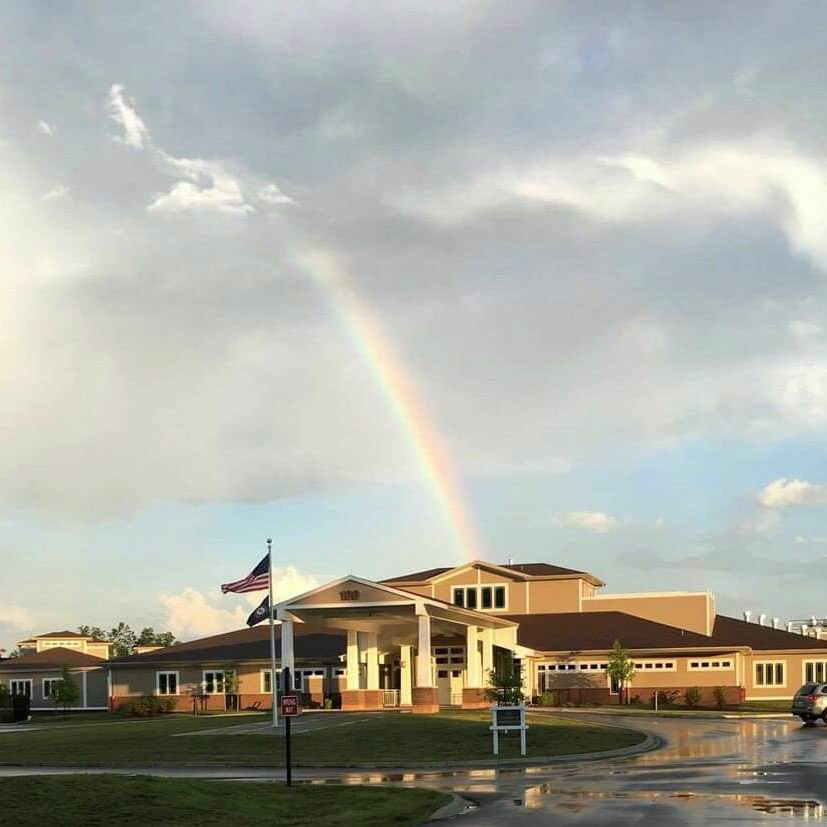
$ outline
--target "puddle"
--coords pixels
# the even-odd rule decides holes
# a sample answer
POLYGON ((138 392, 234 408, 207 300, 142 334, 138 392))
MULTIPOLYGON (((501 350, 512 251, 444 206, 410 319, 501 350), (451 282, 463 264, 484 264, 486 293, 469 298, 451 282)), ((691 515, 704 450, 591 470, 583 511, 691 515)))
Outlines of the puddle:
POLYGON ((635 791, 599 792, 593 791, 571 791, 544 784, 526 791, 522 799, 512 802, 516 805, 528 809, 542 809, 552 807, 561 807, 570 812, 580 812, 604 802, 672 802, 703 805, 716 804, 733 805, 767 815, 796 817, 812 822, 827 821, 827 810, 819 801, 804 799, 790 799, 747 794, 725 794, 681 792, 635 791))

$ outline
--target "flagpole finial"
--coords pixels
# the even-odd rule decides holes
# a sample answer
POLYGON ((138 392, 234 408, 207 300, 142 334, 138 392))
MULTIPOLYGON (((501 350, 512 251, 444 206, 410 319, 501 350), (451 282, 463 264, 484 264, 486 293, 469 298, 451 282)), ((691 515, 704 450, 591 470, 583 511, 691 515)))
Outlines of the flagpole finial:
POLYGON ((268 546, 268 551, 270 548, 272 543, 272 539, 268 537, 266 541, 266 542, 268 546))

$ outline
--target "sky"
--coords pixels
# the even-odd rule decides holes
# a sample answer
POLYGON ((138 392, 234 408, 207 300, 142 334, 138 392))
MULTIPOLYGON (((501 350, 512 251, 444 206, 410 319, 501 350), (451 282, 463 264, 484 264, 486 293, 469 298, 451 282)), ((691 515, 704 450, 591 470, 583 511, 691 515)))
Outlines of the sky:
POLYGON ((86 625, 168 628, 184 639, 239 627, 259 598, 221 596, 218 584, 245 576, 273 540, 276 594, 284 598, 349 572, 372 579, 469 560, 548 562, 594 572, 614 591, 712 589, 720 611, 795 618, 827 614, 819 573, 827 566, 827 102, 823 94, 825 8, 813 3, 308 2, 292 4, 230 2, 52 3, 9 0, 0 6, 0 645, 9 650, 27 634, 86 625))

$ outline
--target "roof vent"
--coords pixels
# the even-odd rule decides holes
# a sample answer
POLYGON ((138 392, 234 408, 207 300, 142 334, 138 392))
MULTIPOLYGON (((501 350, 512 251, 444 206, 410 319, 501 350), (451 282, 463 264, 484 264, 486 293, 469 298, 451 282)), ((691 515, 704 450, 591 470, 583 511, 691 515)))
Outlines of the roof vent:
POLYGON ((801 634, 805 636, 808 634, 808 628, 807 624, 802 624, 801 629, 801 634))
POLYGON ((513 566, 514 562, 513 557, 509 557, 507 561, 507 565, 509 566, 513 566))
POLYGON ((747 610, 743 612, 744 621, 748 623, 750 622, 751 614, 751 610, 747 610))
POLYGON ((772 617, 772 628, 774 629, 778 629, 779 622, 779 618, 778 617, 774 617, 773 619, 772 617))
POLYGON ((787 621, 786 626, 786 631, 791 634, 793 626, 793 622, 791 621, 787 621))
POLYGON ((762 612, 759 616, 759 620, 758 621, 759 625, 763 626, 766 619, 766 614, 762 612))

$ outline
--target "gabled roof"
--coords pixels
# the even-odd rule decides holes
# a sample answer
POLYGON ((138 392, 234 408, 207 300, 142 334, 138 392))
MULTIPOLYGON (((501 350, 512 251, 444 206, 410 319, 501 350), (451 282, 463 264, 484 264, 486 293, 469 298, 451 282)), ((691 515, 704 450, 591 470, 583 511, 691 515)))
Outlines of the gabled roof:
POLYGON ((85 635, 80 633, 67 630, 51 632, 39 635, 33 635, 21 642, 35 641, 42 639, 74 639, 85 640, 96 643, 111 643, 111 641, 105 640, 98 640, 89 635, 85 635))
POLYGON ((509 569, 532 577, 543 576, 568 575, 577 575, 590 576, 587 572, 567 568, 541 562, 541 563, 500 564, 500 567, 509 569))
POLYGON ((655 622, 617 611, 600 612, 512 615, 508 617, 519 622, 517 644, 540 651, 559 652, 584 651, 608 651, 617 639, 627 649, 680 649, 692 647, 731 649, 748 646, 757 651, 776 650, 827 650, 827 642, 718 615, 711 636, 655 622))
POLYGON ((439 567, 411 573, 407 575, 390 578, 378 581, 384 583, 405 582, 409 583, 416 582, 426 582, 435 577, 452 569, 454 567, 439 567))
POLYGON ((6 672, 13 671, 21 671, 29 669, 38 669, 61 668, 65 665, 72 667, 103 666, 110 662, 105 659, 63 647, 54 647, 38 653, 25 654, 15 658, 3 659, 0 671, 6 672))
MULTIPOLYGON (((156 663, 195 662, 261 660, 270 660, 270 633, 268 624, 261 624, 253 627, 208 637, 186 643, 180 643, 150 652, 109 660, 108 664, 115 666, 137 666, 156 663)), ((346 635, 327 630, 323 633, 296 626, 294 634, 294 650, 296 658, 337 658, 346 650, 346 635)), ((277 658, 281 654, 280 625, 275 626, 277 658)))
POLYGON ((501 564, 480 560, 476 560, 453 567, 442 567, 425 570, 398 577, 386 579, 380 582, 388 584, 403 583, 426 583, 443 578, 454 571, 459 572, 468 568, 481 567, 515 579, 522 580, 537 578, 583 578, 597 586, 605 585, 600 579, 587 572, 563 567, 543 562, 537 563, 513 563, 501 564))

